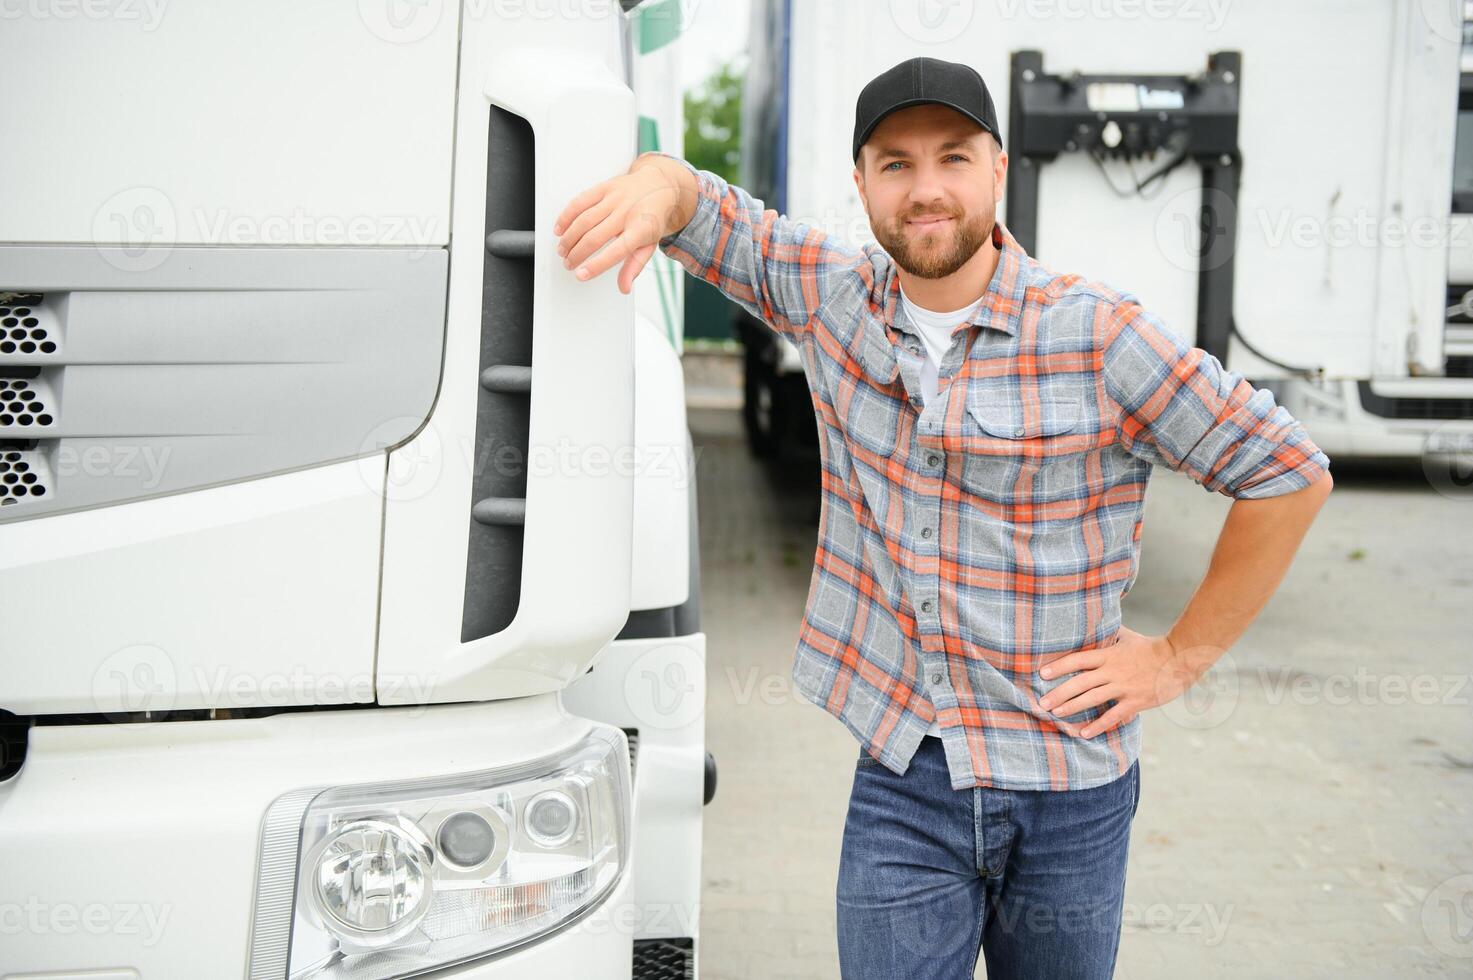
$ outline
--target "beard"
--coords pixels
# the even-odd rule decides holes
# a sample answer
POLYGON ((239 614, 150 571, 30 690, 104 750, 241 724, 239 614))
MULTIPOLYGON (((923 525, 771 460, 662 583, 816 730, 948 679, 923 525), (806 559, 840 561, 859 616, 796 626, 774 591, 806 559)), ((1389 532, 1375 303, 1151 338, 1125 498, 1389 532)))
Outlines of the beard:
POLYGON ((923 279, 938 279, 953 274, 968 261, 991 236, 995 219, 980 214, 969 218, 965 212, 922 211, 900 216, 879 226, 872 225, 877 241, 900 267, 910 274, 923 279), (906 221, 942 212, 953 220, 948 225, 932 231, 920 232, 911 230, 906 221))

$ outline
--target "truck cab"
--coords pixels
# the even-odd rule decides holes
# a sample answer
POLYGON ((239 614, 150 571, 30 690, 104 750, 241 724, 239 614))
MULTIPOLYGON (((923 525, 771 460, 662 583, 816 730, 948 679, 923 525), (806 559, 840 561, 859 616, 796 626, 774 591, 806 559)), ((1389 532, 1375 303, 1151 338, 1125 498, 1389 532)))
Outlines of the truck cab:
POLYGON ((641 149, 680 149, 679 4, 627 2, 582 10, 449 2, 303 6, 274 1, 243 8, 85 8, 66 18, 32 7, 0 31, 0 111, 8 138, 35 151, 0 155, 0 611, 0 974, 43 976, 470 977, 695 975, 702 811, 714 791, 714 760, 706 753, 693 452, 685 419, 677 277, 662 255, 628 296, 607 280, 579 284, 560 267, 550 225, 573 194, 626 168, 641 149))

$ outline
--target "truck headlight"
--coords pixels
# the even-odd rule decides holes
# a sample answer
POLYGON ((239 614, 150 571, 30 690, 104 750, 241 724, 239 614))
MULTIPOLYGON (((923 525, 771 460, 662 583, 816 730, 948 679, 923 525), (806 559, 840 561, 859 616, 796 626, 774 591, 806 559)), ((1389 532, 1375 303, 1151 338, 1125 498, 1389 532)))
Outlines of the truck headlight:
POLYGON ((568 753, 517 767, 427 779, 295 791, 278 799, 266 816, 251 947, 251 977, 377 980, 406 977, 483 956, 540 938, 598 903, 614 886, 624 865, 628 839, 629 773, 617 732, 598 727, 568 753))

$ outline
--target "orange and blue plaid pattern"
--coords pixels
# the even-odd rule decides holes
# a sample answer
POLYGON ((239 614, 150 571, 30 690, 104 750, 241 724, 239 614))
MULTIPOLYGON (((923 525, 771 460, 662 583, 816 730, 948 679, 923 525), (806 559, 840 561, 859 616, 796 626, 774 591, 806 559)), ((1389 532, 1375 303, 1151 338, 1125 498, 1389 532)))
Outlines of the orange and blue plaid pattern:
POLYGON ((1237 498, 1262 498, 1302 489, 1328 470, 1329 460, 1267 389, 1259 389, 1169 329, 1126 291, 1049 270, 1027 255, 1000 222, 992 234, 1000 257, 984 298, 940 363, 937 397, 926 405, 919 396, 923 351, 917 331, 901 313, 895 265, 878 244, 848 248, 810 225, 790 220, 719 176, 671 156, 696 174, 700 191, 696 213, 684 229, 659 241, 662 251, 797 345, 818 421, 822 469, 819 539, 792 673, 797 691, 841 720, 873 757, 903 774, 933 718, 939 723, 953 787, 1068 790, 1097 786, 1124 774, 1139 753, 1139 719, 1085 739, 1078 730, 1115 704, 1111 700, 1064 720, 1039 707, 1038 699, 1059 681, 1041 681, 1038 666, 1070 651, 1112 645, 1121 624, 1120 603, 1137 576, 1145 487, 1156 464, 1184 473, 1208 490, 1237 498))

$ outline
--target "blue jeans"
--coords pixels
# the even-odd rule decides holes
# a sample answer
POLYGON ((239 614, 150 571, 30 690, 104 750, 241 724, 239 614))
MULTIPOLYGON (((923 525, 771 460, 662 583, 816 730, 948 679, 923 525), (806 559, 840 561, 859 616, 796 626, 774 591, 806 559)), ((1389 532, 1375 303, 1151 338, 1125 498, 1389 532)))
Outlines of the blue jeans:
POLYGON ((940 738, 926 735, 903 777, 894 773, 860 748, 844 831, 836 893, 840 968, 843 980, 972 980, 980 951, 985 955, 988 980, 1110 978, 1118 951, 1130 826, 1139 800, 1139 763, 1108 784, 1081 790, 1031 791, 984 788, 952 790, 940 738))

